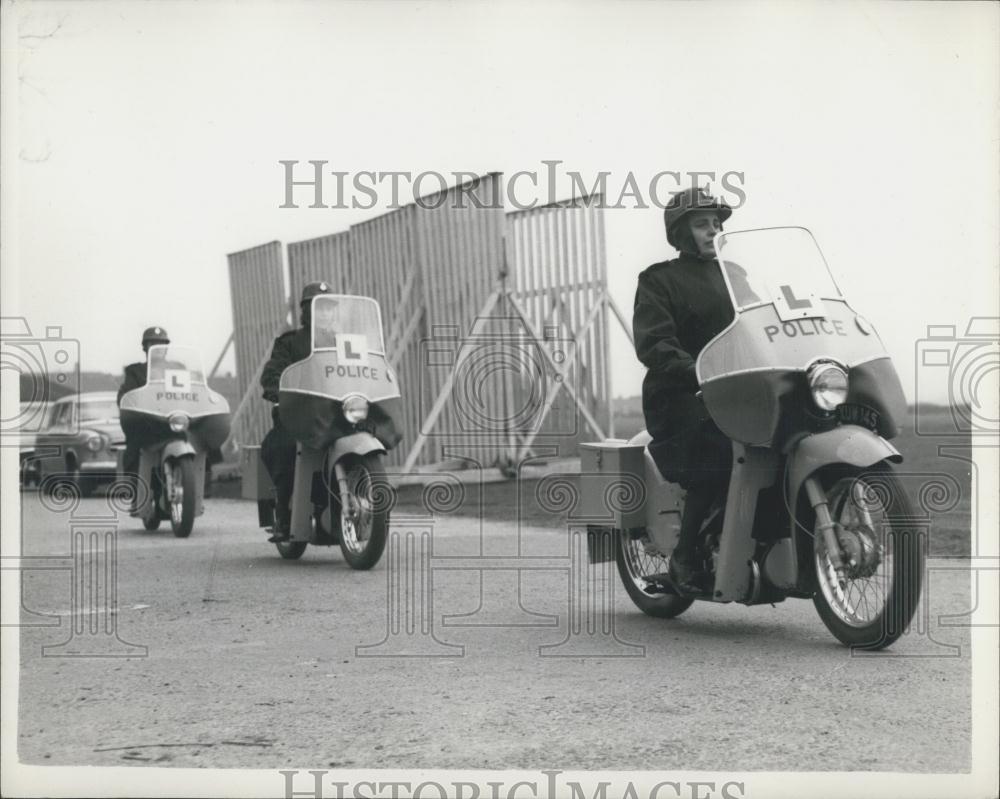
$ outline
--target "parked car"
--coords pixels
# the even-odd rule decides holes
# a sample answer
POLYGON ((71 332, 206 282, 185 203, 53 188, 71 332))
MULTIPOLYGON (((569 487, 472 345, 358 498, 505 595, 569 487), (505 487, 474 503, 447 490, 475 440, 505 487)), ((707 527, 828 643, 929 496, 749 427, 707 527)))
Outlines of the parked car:
POLYGON ((39 485, 48 474, 61 473, 68 474, 83 496, 90 496, 98 486, 115 481, 118 465, 117 453, 124 447, 124 435, 121 429, 115 391, 77 393, 52 402, 45 428, 36 435, 35 452, 41 456, 36 459, 39 485))
POLYGON ((17 423, 20 428, 19 441, 20 478, 22 486, 38 485, 39 481, 37 460, 33 459, 38 430, 43 429, 47 424, 46 420, 51 410, 45 403, 27 402, 21 401, 17 423))

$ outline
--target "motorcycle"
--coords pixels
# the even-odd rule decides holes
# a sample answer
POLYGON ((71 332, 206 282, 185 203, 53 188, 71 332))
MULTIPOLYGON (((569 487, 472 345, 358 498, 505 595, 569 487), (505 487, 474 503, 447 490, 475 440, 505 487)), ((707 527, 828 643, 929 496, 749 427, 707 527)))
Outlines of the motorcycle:
POLYGON ((922 587, 925 548, 912 524, 911 504, 893 469, 903 458, 890 442, 899 432, 908 408, 891 358, 870 323, 851 308, 840 291, 812 234, 803 227, 782 227, 723 233, 715 239, 717 255, 736 315, 730 325, 704 347, 695 364, 701 398, 714 423, 732 440, 733 466, 729 484, 701 525, 700 538, 705 580, 700 594, 682 594, 668 575, 669 558, 678 539, 686 492, 663 478, 646 447, 651 437, 644 431, 628 441, 614 439, 582 445, 581 490, 586 515, 612 522, 588 526, 589 534, 613 537, 605 547, 590 546, 594 562, 616 560, 620 579, 633 603, 648 616, 675 618, 697 601, 737 602, 749 605, 780 602, 787 598, 812 599, 824 626, 843 644, 872 650, 889 646, 903 633, 914 615, 922 587))
MULTIPOLYGON (((401 397, 396 376, 385 355, 379 304, 369 297, 325 294, 312 298, 311 355, 287 367, 280 377, 278 410, 282 424, 297 441, 289 540, 274 542, 282 559, 299 559, 309 545, 339 546, 346 562, 354 569, 365 570, 375 566, 384 551, 393 494, 382 460, 399 439, 392 419, 399 418, 401 397)), ((261 458, 258 446, 243 450, 244 496, 258 501, 259 526, 273 532, 275 502, 272 483, 261 458)))
MULTIPOLYGON (((230 409, 227 400, 207 386, 199 350, 190 347, 159 344, 150 347, 147 354, 147 383, 122 395, 120 406, 121 425, 127 436, 140 444, 139 483, 149 490, 136 491, 136 506, 130 515, 140 518, 146 530, 156 530, 162 520, 169 519, 175 536, 183 538, 191 535, 195 517, 202 514, 207 453, 220 447, 230 433, 230 409)), ((122 459, 119 451, 119 470, 122 459)))

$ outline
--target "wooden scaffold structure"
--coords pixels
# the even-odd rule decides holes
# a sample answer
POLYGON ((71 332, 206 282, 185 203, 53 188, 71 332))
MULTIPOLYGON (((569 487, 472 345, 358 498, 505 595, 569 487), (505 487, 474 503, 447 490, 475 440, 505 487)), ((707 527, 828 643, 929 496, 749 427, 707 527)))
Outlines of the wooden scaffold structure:
POLYGON ((390 456, 388 465, 405 474, 455 461, 513 470, 528 457, 575 455, 578 441, 613 435, 609 354, 609 322, 612 316, 631 339, 625 318, 608 293, 601 196, 595 195, 506 214, 500 201, 503 176, 495 172, 334 234, 287 245, 288 296, 284 291, 285 258, 277 241, 229 255, 238 380, 242 398, 234 415, 230 445, 257 445, 270 426, 270 405, 262 399, 258 381, 275 334, 297 320, 297 300, 305 283, 325 279, 337 293, 369 295, 382 305, 387 352, 404 396, 403 443, 390 456))

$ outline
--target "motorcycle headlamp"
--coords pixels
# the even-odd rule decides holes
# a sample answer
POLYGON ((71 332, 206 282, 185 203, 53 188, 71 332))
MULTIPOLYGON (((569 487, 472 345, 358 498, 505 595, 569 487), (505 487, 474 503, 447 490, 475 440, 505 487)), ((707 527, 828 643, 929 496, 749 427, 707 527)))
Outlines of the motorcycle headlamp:
POLYGON ((823 411, 832 412, 840 405, 846 402, 848 394, 848 376, 846 370, 837 363, 826 362, 817 364, 811 368, 808 374, 809 385, 814 403, 823 411))
POLYGON ((92 435, 86 441, 86 445, 89 450, 95 452, 99 451, 103 445, 103 439, 98 435, 92 435))
POLYGON ((366 419, 368 415, 369 407, 369 402, 361 396, 353 396, 345 399, 343 403, 343 412, 346 420, 351 424, 355 424, 366 419))
POLYGON ((171 431, 178 433, 186 431, 189 427, 190 421, 189 417, 185 414, 181 413, 175 413, 170 416, 168 420, 171 431))

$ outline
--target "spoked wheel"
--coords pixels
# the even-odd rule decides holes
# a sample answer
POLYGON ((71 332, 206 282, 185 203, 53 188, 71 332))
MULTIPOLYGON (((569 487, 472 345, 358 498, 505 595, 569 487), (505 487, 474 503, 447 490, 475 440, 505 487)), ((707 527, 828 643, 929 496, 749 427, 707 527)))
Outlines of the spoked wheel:
POLYGON ((629 596, 637 607, 645 614, 661 618, 673 618, 687 610, 693 602, 693 598, 683 597, 675 593, 667 581, 668 558, 658 552, 644 531, 621 531, 616 537, 616 557, 619 576, 629 596))
MULTIPOLYGON (((363 456, 354 455, 346 456, 341 462, 344 468, 349 496, 349 506, 340 507, 341 521, 340 548, 345 559, 353 569, 364 570, 372 568, 379 560, 384 550, 388 527, 389 505, 386 492, 391 491, 379 453, 369 453, 363 456)), ((335 479, 331 484, 337 486, 335 479)), ((339 503, 338 497, 333 501, 339 503)))
POLYGON ((181 538, 189 536, 193 528, 196 498, 195 471, 192 457, 186 456, 180 458, 167 460, 164 465, 167 499, 169 505, 171 525, 175 536, 181 538))
POLYGON ((845 645, 874 650, 889 646, 906 630, 916 610, 922 587, 924 552, 916 529, 907 526, 913 515, 911 503, 888 463, 865 469, 841 470, 826 476, 822 483, 840 547, 843 570, 839 576, 829 553, 825 539, 818 527, 813 530, 813 561, 818 589, 814 596, 814 603, 823 622, 835 637, 845 645))

